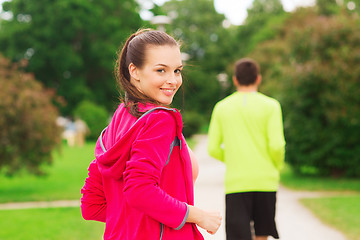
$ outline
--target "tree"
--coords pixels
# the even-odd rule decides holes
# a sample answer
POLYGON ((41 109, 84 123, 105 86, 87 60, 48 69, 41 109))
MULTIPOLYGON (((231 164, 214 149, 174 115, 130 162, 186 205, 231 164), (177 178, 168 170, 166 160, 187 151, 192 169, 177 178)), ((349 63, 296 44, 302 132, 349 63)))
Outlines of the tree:
POLYGON ((319 13, 326 16, 331 15, 337 13, 338 13, 339 9, 338 5, 336 1, 337 0, 318 0, 316 1, 318 8, 319 6, 319 13))
POLYGON ((268 16, 265 15, 276 15, 281 14, 284 12, 283 7, 280 1, 281 0, 254 0, 251 7, 247 10, 248 15, 247 16, 246 22, 248 23, 254 21, 256 20, 254 19, 261 19, 268 16))
POLYGON ((342 11, 346 11, 350 13, 355 13, 358 15, 360 12, 360 0, 317 0, 316 3, 319 13, 326 16, 335 15, 339 14, 342 11))
POLYGON ((0 96, 0 130, 0 168, 1 172, 11 175, 23 169, 36 174, 41 174, 41 165, 45 163, 49 165, 52 161, 52 151, 60 141, 60 130, 56 123, 56 119, 58 115, 57 109, 52 104, 52 94, 44 89, 40 83, 35 80, 32 74, 23 72, 18 65, 11 63, 0 55, 0 83, 1 87, 0 96))
POLYGON ((64 115, 71 115, 74 108, 83 100, 87 99, 103 105, 112 110, 116 101, 116 88, 113 76, 113 70, 115 54, 118 48, 131 32, 136 31, 142 24, 138 11, 138 4, 133 0, 114 1, 108 0, 65 0, 57 1, 41 0, 37 1, 13 0, 3 4, 4 10, 13 13, 13 19, 1 21, 0 38, 0 50, 6 56, 15 62, 25 58, 29 61, 26 71, 34 73, 37 79, 47 87, 56 89, 58 95, 63 96, 68 104, 60 109, 64 115))
POLYGON ((86 101, 81 102, 74 111, 74 115, 76 119, 77 118, 81 119, 85 122, 89 129, 88 139, 95 141, 98 139, 99 135, 104 128, 108 125, 109 116, 106 110, 101 106, 95 104, 89 101, 85 100, 86 101))
POLYGON ((248 14, 246 19, 244 25, 239 26, 237 33, 237 38, 241 43, 237 52, 238 54, 238 58, 246 56, 249 53, 255 48, 258 43, 274 38, 278 33, 284 21, 288 15, 286 15, 280 0, 254 0, 252 4, 247 11, 248 14))
MULTIPOLYGON (((163 6, 164 11, 173 19, 172 24, 168 25, 168 30, 175 38, 180 39, 182 46, 182 51, 188 54, 189 59, 186 62, 186 70, 184 74, 184 84, 183 82, 185 105, 185 116, 187 111, 191 111, 203 114, 204 116, 209 117, 213 106, 219 100, 220 94, 220 86, 216 76, 225 70, 229 60, 229 56, 232 52, 233 37, 230 32, 223 28, 222 24, 225 18, 224 15, 216 12, 212 0, 200 0, 196 1, 188 0, 179 1, 173 0, 165 3, 163 6)), ((176 98, 175 104, 181 106, 182 99, 176 98)))
POLYGON ((360 150, 357 146, 359 145, 360 123, 360 111, 359 107, 360 100, 359 59, 360 25, 359 18, 345 12, 326 17, 320 15, 312 9, 304 9, 293 14, 284 25, 283 30, 276 40, 260 44, 258 48, 253 52, 252 57, 259 60, 261 65, 267 66, 263 71, 263 77, 264 81, 263 90, 277 96, 283 105, 285 133, 287 142, 286 159, 298 173, 310 173, 322 175, 326 175, 356 177, 360 177, 360 150))

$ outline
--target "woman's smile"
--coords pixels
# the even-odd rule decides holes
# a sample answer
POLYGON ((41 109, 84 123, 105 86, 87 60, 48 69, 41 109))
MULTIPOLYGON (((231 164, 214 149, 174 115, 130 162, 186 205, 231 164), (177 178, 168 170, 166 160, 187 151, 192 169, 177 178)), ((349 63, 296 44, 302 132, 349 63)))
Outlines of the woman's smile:
POLYGON ((174 88, 160 88, 162 92, 163 91, 165 95, 170 96, 174 94, 175 94, 175 90, 177 89, 174 88))

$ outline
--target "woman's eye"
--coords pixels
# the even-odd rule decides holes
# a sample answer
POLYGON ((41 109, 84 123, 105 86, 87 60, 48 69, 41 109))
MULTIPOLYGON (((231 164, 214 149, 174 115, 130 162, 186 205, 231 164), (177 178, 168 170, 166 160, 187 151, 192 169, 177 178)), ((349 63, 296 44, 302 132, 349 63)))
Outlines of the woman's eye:
POLYGON ((181 74, 182 70, 180 69, 178 69, 174 71, 176 74, 181 74))
POLYGON ((163 69, 158 69, 157 72, 162 73, 166 71, 163 69))

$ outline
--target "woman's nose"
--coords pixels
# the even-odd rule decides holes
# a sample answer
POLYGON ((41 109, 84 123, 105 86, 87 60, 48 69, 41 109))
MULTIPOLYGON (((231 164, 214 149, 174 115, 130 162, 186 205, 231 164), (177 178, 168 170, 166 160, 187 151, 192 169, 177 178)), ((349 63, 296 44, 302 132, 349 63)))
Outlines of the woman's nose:
POLYGON ((169 75, 167 78, 167 83, 172 84, 176 84, 177 80, 176 78, 177 78, 176 74, 174 73, 170 74, 169 75))

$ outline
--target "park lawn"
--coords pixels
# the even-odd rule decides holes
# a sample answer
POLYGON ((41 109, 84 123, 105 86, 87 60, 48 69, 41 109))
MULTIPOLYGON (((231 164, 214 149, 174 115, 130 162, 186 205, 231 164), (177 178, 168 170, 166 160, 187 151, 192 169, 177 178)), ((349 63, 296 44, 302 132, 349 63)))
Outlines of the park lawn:
POLYGON ((301 202, 308 208, 325 223, 337 229, 343 233, 349 240, 360 240, 360 216, 359 218, 360 210, 360 194, 356 195, 348 196, 341 196, 321 198, 317 198, 309 199, 311 198, 302 199, 301 202))
MULTIPOLYGON (((82 147, 70 147, 64 143, 60 151, 54 150, 54 163, 50 166, 45 166, 44 168, 47 173, 47 176, 35 176, 24 173, 9 178, 1 174, 0 175, 0 203, 13 202, 36 201, 69 200, 81 199, 81 189, 87 176, 87 169, 90 163, 94 158, 94 154, 95 142, 88 142, 82 147)), ((188 143, 190 147, 195 145, 195 141, 189 138, 188 143)))
POLYGON ((10 178, 0 175, 0 203, 8 202, 37 201, 63 200, 68 199, 80 199, 81 195, 80 190, 84 183, 84 181, 87 176, 87 169, 90 163, 94 158, 94 152, 95 142, 88 142, 82 147, 70 147, 65 144, 62 146, 61 151, 54 151, 54 160, 53 165, 44 167, 48 175, 44 176, 35 176, 23 173, 19 176, 15 176, 10 178))
POLYGON ((21 240, 25 239, 30 240, 44 239, 51 240, 77 240, 81 239, 94 240, 102 239, 105 224, 100 222, 86 221, 81 218, 81 212, 79 207, 74 208, 58 208, 36 209, 10 210, 0 210, 0 227, 1 225, 0 236, 0 240, 21 240))
POLYGON ((281 181, 282 185, 295 190, 319 191, 353 191, 360 192, 360 179, 352 179, 338 178, 324 177, 302 176, 298 176, 294 174, 288 165, 285 166, 281 173, 281 181))
POLYGON ((281 181, 282 185, 295 190, 316 191, 331 193, 331 196, 328 195, 323 197, 315 198, 307 198, 301 199, 302 204, 312 211, 315 215, 325 223, 340 231, 350 240, 360 240, 360 190, 360 179, 339 179, 320 177, 307 177, 295 175, 287 165, 282 172, 281 177, 281 181))

